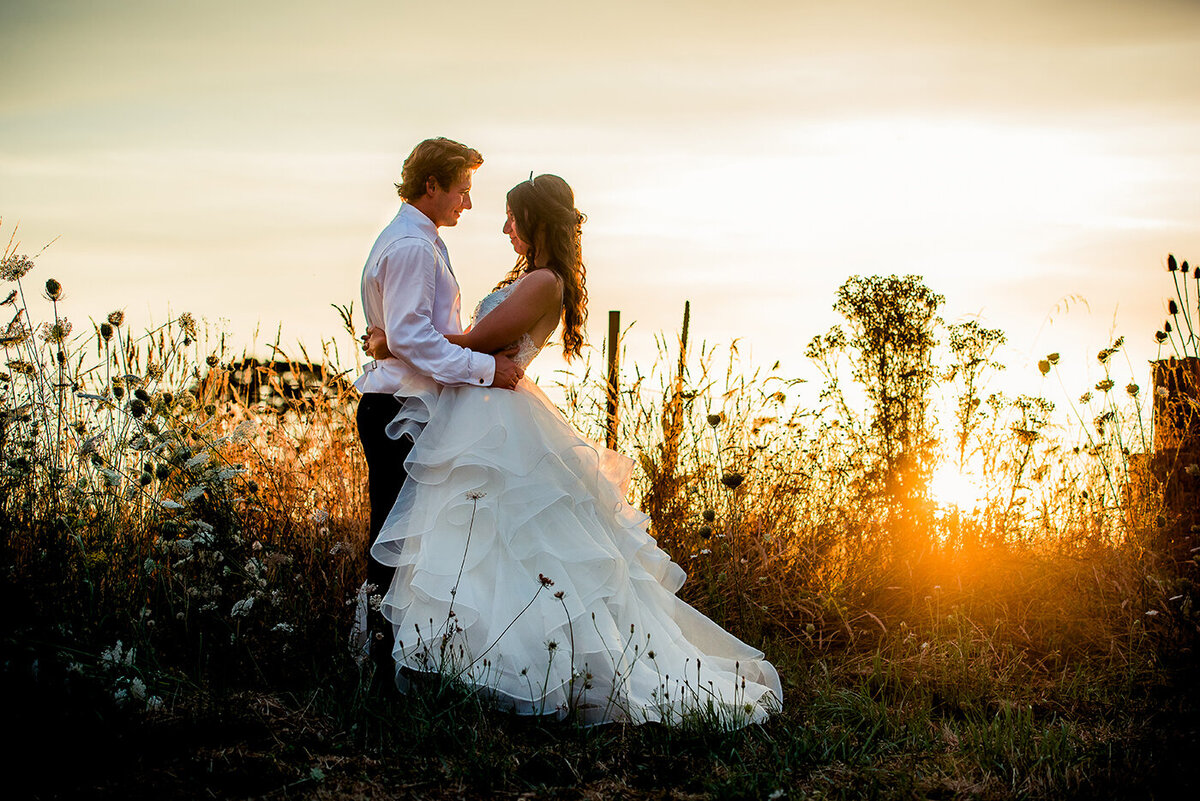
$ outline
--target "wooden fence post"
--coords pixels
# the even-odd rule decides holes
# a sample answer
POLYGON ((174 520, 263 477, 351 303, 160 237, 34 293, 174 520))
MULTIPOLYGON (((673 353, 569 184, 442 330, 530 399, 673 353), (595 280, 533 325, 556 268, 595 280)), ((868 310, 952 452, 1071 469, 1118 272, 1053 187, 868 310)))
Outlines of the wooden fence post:
POLYGON ((606 391, 607 398, 606 407, 606 447, 615 450, 617 446, 618 412, 618 403, 620 316, 619 310, 613 310, 609 312, 608 348, 607 359, 608 369, 606 391))

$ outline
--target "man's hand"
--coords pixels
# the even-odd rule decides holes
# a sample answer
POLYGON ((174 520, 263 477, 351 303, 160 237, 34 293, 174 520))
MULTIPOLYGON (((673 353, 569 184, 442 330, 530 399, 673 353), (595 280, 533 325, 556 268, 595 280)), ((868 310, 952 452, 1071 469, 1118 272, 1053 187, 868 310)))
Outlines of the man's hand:
POLYGON ((368 326, 367 333, 361 337, 363 344, 363 351, 374 359, 385 359, 391 356, 386 338, 386 334, 382 328, 368 326))
POLYGON ((524 376, 524 371, 504 353, 499 353, 494 356, 495 360, 495 373, 491 386, 498 388, 515 389, 519 380, 524 376))

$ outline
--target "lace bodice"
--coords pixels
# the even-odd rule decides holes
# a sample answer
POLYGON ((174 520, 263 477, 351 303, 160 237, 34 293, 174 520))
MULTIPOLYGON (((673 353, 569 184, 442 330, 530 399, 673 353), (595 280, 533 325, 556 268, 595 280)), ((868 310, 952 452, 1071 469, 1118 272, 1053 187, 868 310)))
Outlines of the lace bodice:
MULTIPOLYGON (((480 321, 499 306, 502 301, 507 298, 516 285, 515 281, 514 283, 498 289, 485 296, 478 304, 472 316, 472 327, 480 321)), ((513 357, 513 361, 524 369, 533 361, 540 351, 544 343, 536 343, 530 333, 526 332, 517 341, 519 348, 518 353, 513 357)))

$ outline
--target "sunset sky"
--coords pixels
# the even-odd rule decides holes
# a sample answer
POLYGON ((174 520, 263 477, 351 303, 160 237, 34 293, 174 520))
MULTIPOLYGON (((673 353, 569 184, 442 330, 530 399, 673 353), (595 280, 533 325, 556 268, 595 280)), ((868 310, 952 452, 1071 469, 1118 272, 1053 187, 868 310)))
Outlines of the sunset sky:
POLYGON ((1128 335, 1136 376, 1143 383, 1170 282, 1162 268, 1168 251, 1200 262, 1200 2, 1189 0, 990 2, 638 2, 280 3, 6 0, 0 8, 0 211, 5 239, 19 221, 22 251, 33 253, 57 236, 30 279, 59 278, 67 290, 66 314, 81 321, 123 307, 136 325, 187 309, 225 326, 240 347, 258 323, 289 343, 342 335, 330 303, 358 302, 359 271, 374 238, 398 207, 393 186, 409 148, 423 137, 445 135, 477 147, 487 160, 475 179, 474 209, 445 234, 469 310, 513 261, 502 227, 506 189, 533 171, 558 173, 573 185, 584 212, 593 344, 601 344, 608 309, 621 309, 634 359, 649 359, 655 332, 676 330, 685 299, 692 301, 694 334, 716 343, 740 337, 757 361, 807 375, 802 346, 837 320, 831 309, 837 287, 853 273, 918 273, 947 298, 946 319, 972 317, 1008 331, 1010 373, 1036 379, 1036 358, 1053 349, 1078 366, 1108 343, 1112 331, 1128 335))

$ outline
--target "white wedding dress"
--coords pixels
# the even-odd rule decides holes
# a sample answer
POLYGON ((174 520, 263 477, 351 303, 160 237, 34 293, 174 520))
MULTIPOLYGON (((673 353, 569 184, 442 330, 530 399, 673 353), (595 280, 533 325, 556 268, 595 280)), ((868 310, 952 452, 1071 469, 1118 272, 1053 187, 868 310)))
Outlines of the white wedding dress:
MULTIPOLYGON (((633 461, 580 436, 533 383, 523 378, 515 391, 472 387, 418 388, 388 429, 390 434, 411 433, 417 440, 407 461, 408 479, 371 552, 375 558, 398 569, 382 600, 382 612, 394 627, 398 685, 408 687, 403 670, 451 674, 484 692, 500 707, 524 714, 570 717, 586 725, 611 721, 680 723, 697 716, 727 728, 760 722, 781 705, 782 689, 777 672, 760 651, 740 641, 675 596, 686 575, 645 531, 648 518, 625 502, 633 461)), ((488 295, 474 312, 478 322, 510 293, 512 284, 488 295)), ((515 362, 527 366, 542 347, 525 334, 515 362)))

